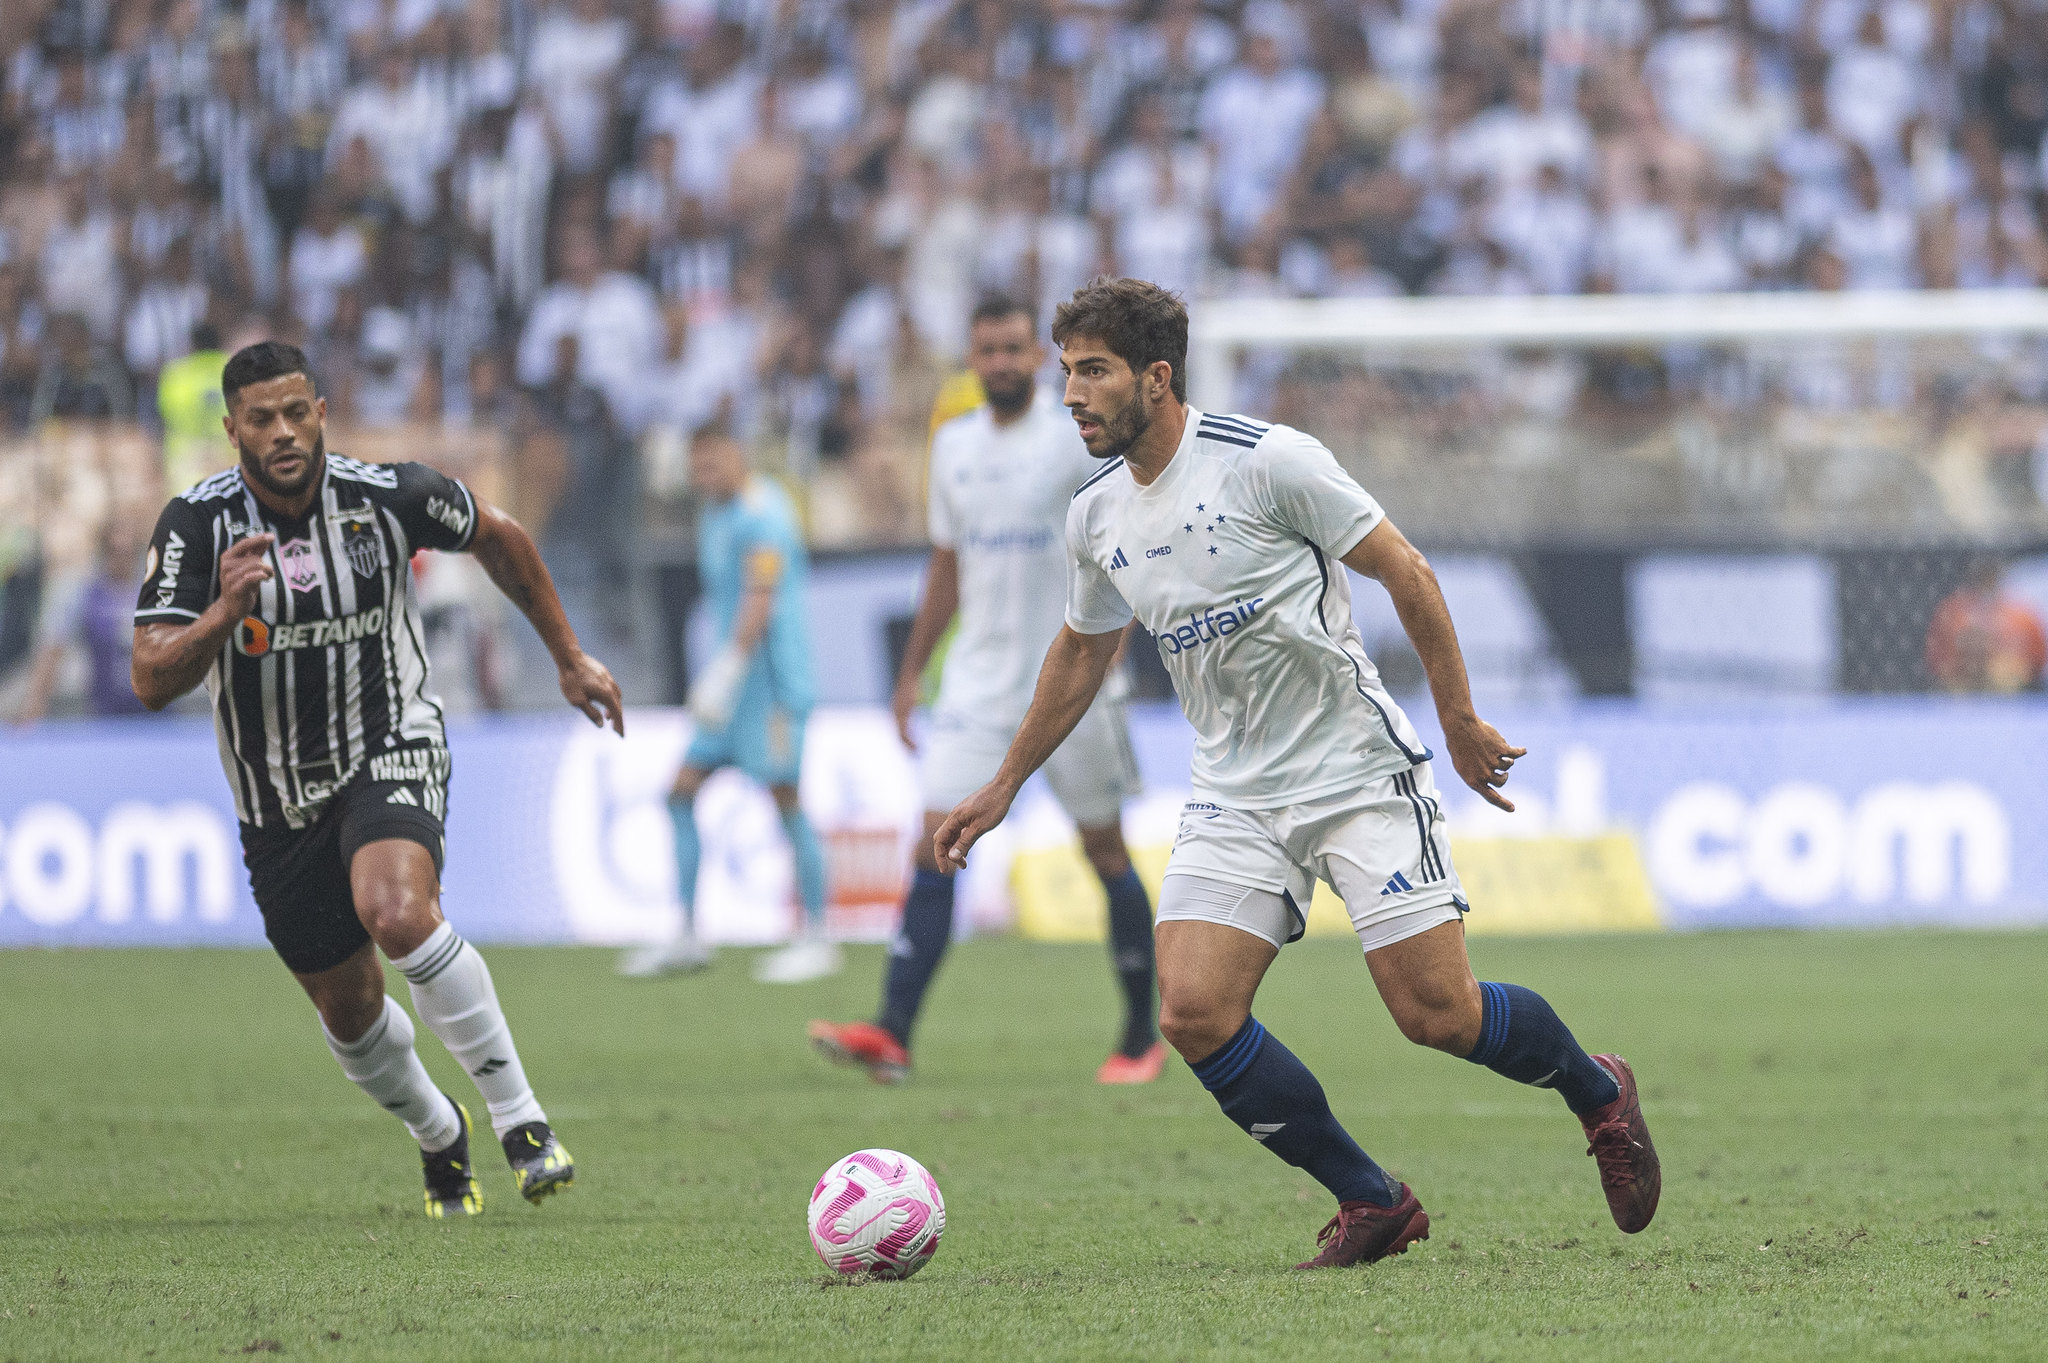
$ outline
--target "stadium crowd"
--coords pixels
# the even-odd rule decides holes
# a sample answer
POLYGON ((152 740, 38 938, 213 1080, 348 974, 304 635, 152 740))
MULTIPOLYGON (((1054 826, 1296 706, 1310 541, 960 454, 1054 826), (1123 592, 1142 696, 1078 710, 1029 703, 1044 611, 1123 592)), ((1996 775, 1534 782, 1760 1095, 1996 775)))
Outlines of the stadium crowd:
POLYGON ((1047 304, 1105 268, 1205 294, 1537 293, 2033 284, 2045 266, 2037 200, 2048 111, 2048 14, 2011 0, 1222 0, 562 0, 27 0, 9 7, 0 126, 0 408, 14 428, 51 415, 132 415, 154 422, 157 376, 209 329, 216 344, 256 328, 306 341, 349 424, 373 426, 425 416, 489 420, 510 392, 586 386, 623 431, 727 419, 786 441, 797 473, 850 454, 863 425, 889 410, 906 351, 953 360, 975 292, 997 287, 1047 304))
MULTIPOLYGON (((924 422, 958 358, 975 295, 996 288, 1049 307, 1095 272, 1138 274, 1197 296, 1480 294, 2035 285, 2048 273, 2040 211, 2048 111, 2048 12, 2023 0, 535 0, 14 0, 0 14, 0 431, 39 431, 49 419, 133 421, 162 441, 173 488, 226 459, 207 392, 224 350, 266 334, 306 346, 353 452, 436 453, 502 468, 502 492, 545 533, 550 556, 605 581, 653 505, 680 492, 683 436, 725 422, 801 490, 815 543, 854 546, 919 540, 924 422)), ((0 573, 28 499, 0 474, 0 573)))

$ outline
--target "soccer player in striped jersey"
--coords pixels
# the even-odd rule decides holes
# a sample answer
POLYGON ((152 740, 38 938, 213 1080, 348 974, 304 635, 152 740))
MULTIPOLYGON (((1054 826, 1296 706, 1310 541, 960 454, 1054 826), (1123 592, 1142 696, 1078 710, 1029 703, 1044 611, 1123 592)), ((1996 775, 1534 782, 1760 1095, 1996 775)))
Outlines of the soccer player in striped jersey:
POLYGON ((265 341, 236 352, 223 370, 224 424, 241 462, 170 501, 155 527, 135 617, 132 683, 145 706, 156 711, 203 682, 208 691, 256 901, 273 947, 313 1000, 330 1049, 349 1078, 404 1123, 421 1148, 430 1217, 479 1212, 483 1197, 468 1154, 469 1114, 437 1089, 415 1053, 411 1019, 385 992, 380 948, 407 978, 416 1010, 477 1084, 521 1195, 536 1202, 571 1183, 575 1167, 530 1088, 485 962, 443 919, 438 901, 450 760, 409 572, 411 553, 422 548, 474 553, 494 582, 527 614, 557 663, 563 696, 595 723, 624 731, 620 691, 605 667, 581 649, 532 540, 514 520, 424 464, 367 465, 325 450, 325 404, 297 347, 265 341))
POLYGON ((1407 1038, 1557 1092, 1583 1124, 1616 1225, 1631 1234, 1650 1224, 1661 1180, 1630 1067, 1616 1055, 1588 1056, 1542 996, 1520 986, 1474 980, 1461 927, 1467 904, 1449 854, 1429 751, 1380 681, 1353 621, 1345 565, 1386 588, 1428 676, 1453 768, 1470 789, 1508 811, 1501 789, 1522 753, 1475 713, 1452 621, 1428 564, 1317 440, 1287 426, 1199 412, 1185 404, 1186 313, 1178 297, 1141 280, 1098 279, 1059 307, 1052 333, 1068 378, 1065 401, 1100 468, 1069 506, 1067 622, 1048 651, 1030 709, 995 779, 958 805, 935 834, 935 856, 958 868, 975 840, 1002 820, 1021 785, 1087 712, 1130 619, 1152 633, 1197 738, 1191 788, 1162 888, 1157 935, 1162 1030, 1231 1119, 1268 1150, 1324 1183, 1340 1204, 1305 1269, 1375 1262, 1427 1236, 1429 1220, 1411 1188, 1386 1175, 1337 1121, 1314 1075, 1250 1014, 1257 987, 1283 944, 1299 938, 1316 878, 1329 881, 1344 900, 1381 997, 1407 1038))

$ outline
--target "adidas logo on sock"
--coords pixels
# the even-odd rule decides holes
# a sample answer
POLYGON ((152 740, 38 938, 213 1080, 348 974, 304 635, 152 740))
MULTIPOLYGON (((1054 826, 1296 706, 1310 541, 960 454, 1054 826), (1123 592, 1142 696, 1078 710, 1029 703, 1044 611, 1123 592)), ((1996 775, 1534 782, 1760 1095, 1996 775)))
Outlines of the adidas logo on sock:
POLYGON ((481 1066, 471 1072, 474 1077, 487 1077, 495 1074, 506 1067, 510 1062, 499 1058, 491 1058, 481 1066))
POLYGON ((1381 896, 1404 892, 1414 888, 1402 873, 1397 872, 1389 880, 1380 892, 1381 896))
POLYGON ((1284 1129, 1285 1123, 1253 1123, 1249 1129, 1249 1133, 1256 1142, 1263 1143, 1272 1135, 1277 1133, 1284 1129))
POLYGON ((401 787, 387 797, 387 803, 419 807, 419 801, 408 789, 401 787))

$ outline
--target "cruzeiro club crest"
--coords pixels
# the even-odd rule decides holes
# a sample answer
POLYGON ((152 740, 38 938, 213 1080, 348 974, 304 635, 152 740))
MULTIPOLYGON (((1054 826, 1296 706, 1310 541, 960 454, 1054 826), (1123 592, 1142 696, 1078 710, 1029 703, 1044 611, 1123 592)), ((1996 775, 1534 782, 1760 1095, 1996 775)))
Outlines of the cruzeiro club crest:
POLYGON ((344 537, 344 553, 357 574, 366 579, 376 576, 386 565, 384 549, 373 520, 366 513, 360 516, 344 518, 341 523, 344 537))

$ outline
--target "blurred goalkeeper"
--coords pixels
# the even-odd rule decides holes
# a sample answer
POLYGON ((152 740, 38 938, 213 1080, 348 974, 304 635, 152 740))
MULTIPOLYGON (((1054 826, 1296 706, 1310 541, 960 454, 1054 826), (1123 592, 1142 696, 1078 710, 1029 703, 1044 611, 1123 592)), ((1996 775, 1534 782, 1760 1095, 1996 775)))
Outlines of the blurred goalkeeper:
POLYGON ((697 729, 669 797, 682 913, 681 930, 668 942, 630 950, 621 957, 620 973, 637 978, 700 969, 711 955, 695 931, 695 901, 701 850, 693 803, 707 778, 720 767, 733 766, 770 789, 791 847, 804 916, 796 941, 759 961, 754 978, 768 983, 800 983, 837 973, 842 953, 825 938, 826 867, 818 836, 799 805, 798 788, 805 730, 814 695, 804 595, 808 564, 793 508, 778 485, 752 473, 739 442, 716 426, 698 433, 690 448, 690 479, 704 504, 698 535, 700 576, 721 637, 718 651, 691 688, 689 707, 697 729))

